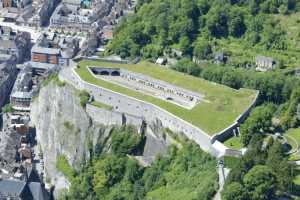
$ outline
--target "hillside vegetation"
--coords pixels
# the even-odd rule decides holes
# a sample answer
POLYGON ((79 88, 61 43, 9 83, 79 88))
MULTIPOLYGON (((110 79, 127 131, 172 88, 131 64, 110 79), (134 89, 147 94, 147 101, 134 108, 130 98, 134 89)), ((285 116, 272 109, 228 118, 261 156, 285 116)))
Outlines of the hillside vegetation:
POLYGON ((84 200, 89 199, 100 200, 140 200, 144 199, 167 200, 178 200, 182 199, 189 200, 197 199, 206 200, 211 200, 218 186, 217 182, 216 161, 213 157, 202 151, 198 145, 190 142, 183 142, 181 150, 174 146, 170 147, 166 156, 163 157, 159 156, 150 167, 144 168, 139 165, 137 161, 130 156, 134 152, 138 152, 141 147, 141 142, 144 140, 143 135, 139 135, 135 129, 131 127, 122 127, 114 129, 111 139, 111 148, 113 150, 109 153, 96 151, 91 150, 93 157, 83 167, 81 171, 76 172, 70 176, 69 170, 64 170, 72 185, 69 192, 61 195, 61 199, 69 199, 84 200))
POLYGON ((283 66, 293 67, 300 64, 300 59, 298 55, 300 51, 299 43, 300 39, 299 30, 300 23, 299 16, 299 2, 295 0, 251 0, 247 1, 241 0, 163 0, 141 0, 137 9, 136 14, 127 17, 115 31, 115 38, 109 46, 110 51, 118 54, 122 57, 132 57, 140 55, 145 58, 156 58, 165 52, 170 53, 170 49, 174 48, 182 51, 185 56, 194 56, 198 59, 211 59, 213 52, 223 51, 230 56, 230 62, 235 65, 246 66, 253 63, 254 57, 258 54, 274 57, 283 66))

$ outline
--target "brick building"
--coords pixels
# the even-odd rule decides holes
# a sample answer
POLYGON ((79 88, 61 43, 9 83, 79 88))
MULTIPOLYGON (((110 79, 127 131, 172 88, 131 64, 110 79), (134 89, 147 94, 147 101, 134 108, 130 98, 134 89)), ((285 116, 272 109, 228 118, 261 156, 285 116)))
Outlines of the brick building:
POLYGON ((32 48, 31 55, 31 59, 33 62, 48 63, 56 65, 59 63, 60 51, 59 49, 55 48, 51 48, 41 47, 36 45, 32 48))

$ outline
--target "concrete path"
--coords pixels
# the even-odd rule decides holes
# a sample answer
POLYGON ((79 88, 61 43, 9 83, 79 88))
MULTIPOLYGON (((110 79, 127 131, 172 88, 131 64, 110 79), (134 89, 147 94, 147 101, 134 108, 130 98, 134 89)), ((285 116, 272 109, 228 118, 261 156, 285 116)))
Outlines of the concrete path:
POLYGON ((223 189, 225 182, 226 178, 228 175, 230 171, 230 169, 226 168, 225 167, 224 169, 222 165, 219 165, 217 171, 218 169, 219 179, 219 189, 216 194, 214 198, 212 199, 215 200, 221 200, 221 193, 223 189))

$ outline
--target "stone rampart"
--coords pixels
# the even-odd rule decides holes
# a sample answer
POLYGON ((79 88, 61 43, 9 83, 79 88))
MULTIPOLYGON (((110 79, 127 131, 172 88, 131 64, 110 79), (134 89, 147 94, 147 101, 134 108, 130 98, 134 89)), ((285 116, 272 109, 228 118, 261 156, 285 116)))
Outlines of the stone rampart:
MULTIPOLYGON (((180 132, 185 133, 186 137, 196 142, 204 151, 212 152, 211 137, 206 133, 202 130, 170 113, 162 109, 155 105, 118 93, 86 82, 82 80, 79 76, 73 69, 68 68, 62 70, 60 74, 61 79, 70 83, 79 89, 85 90, 92 94, 95 100, 111 106, 112 106, 115 111, 121 113, 125 113, 129 115, 141 117, 142 118, 149 122, 154 121, 158 118, 162 123, 163 127, 169 128, 172 132, 180 132)), ((225 151, 225 145, 224 148, 218 151, 225 151)))
POLYGON ((105 110, 107 109, 97 107, 90 104, 87 104, 86 107, 86 111, 93 120, 99 123, 107 125, 133 125, 140 128, 142 126, 143 122, 143 118, 141 117, 131 115, 124 113, 117 112, 112 110, 105 110))

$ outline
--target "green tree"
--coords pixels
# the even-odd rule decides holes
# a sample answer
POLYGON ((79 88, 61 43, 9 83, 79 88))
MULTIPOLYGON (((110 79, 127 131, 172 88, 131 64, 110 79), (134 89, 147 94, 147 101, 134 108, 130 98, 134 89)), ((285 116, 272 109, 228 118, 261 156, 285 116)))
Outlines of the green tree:
POLYGON ((194 50, 193 54, 196 58, 201 59, 209 59, 212 53, 212 47, 210 43, 207 39, 200 38, 199 37, 194 45, 194 50))
POLYGON ((231 17, 229 25, 229 34, 234 37, 241 37, 246 31, 246 26, 244 22, 244 17, 240 10, 236 10, 231 13, 232 16, 231 17))
POLYGON ((285 157, 285 151, 283 145, 279 142, 278 141, 274 141, 273 145, 269 148, 268 153, 268 157, 266 163, 274 172, 276 176, 277 181, 278 185, 278 189, 279 189, 283 192, 287 191, 292 187, 290 187, 294 179, 293 172, 294 168, 294 164, 289 163, 285 157))
POLYGON ((252 200, 266 200, 271 199, 274 195, 274 194, 276 187, 276 179, 271 169, 266 166, 260 165, 256 165, 258 166, 255 166, 244 176, 243 181, 246 189, 248 193, 252 200))
POLYGON ((245 200, 247 199, 247 195, 244 188, 244 186, 237 182, 233 182, 231 183, 225 187, 222 193, 222 199, 227 200, 245 200))
POLYGON ((257 107, 253 110, 250 115, 248 119, 241 125, 240 129, 241 135, 241 139, 244 145, 248 145, 250 141, 254 134, 257 134, 265 132, 269 130, 272 125, 272 119, 275 109, 274 105, 272 104, 268 104, 257 107))
POLYGON ((228 18, 227 7, 225 6, 221 7, 220 5, 217 6, 213 8, 215 9, 210 10, 207 17, 207 27, 211 35, 215 37, 227 37, 228 35, 228 18))
POLYGON ((144 136, 143 134, 139 134, 135 128, 131 126, 124 126, 119 129, 115 129, 112 134, 111 148, 114 153, 114 154, 121 155, 131 154, 140 149, 138 149, 144 140, 144 136))

